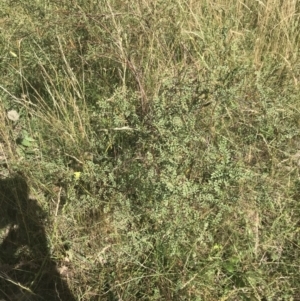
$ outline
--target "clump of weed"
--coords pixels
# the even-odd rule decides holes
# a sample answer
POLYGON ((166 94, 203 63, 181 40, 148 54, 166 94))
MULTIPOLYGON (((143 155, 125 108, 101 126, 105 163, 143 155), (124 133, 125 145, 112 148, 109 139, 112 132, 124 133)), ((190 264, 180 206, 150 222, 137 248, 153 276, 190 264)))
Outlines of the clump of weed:
POLYGON ((1 51, 3 58, 1 62, 0 163, 6 176, 18 172, 26 176, 34 198, 48 215, 44 219, 51 259, 63 279, 67 279, 75 298, 82 300, 235 300, 296 300, 299 277, 298 227, 299 211, 297 199, 299 194, 299 87, 299 35, 297 31, 299 20, 299 7, 295 1, 284 2, 275 0, 237 3, 231 0, 187 2, 106 1, 102 3, 77 0, 54 3, 40 2, 1 4, 1 51), (19 117, 16 121, 7 114, 16 111, 19 117))

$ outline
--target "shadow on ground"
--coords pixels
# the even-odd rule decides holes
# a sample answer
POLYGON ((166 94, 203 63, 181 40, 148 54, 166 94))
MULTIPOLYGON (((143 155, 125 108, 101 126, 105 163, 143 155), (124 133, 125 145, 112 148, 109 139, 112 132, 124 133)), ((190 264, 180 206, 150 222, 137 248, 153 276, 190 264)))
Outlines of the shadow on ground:
POLYGON ((75 301, 74 297, 71 293, 64 279, 61 278, 57 270, 56 264, 51 258, 48 246, 43 222, 46 216, 42 209, 35 200, 29 198, 29 189, 25 180, 20 176, 16 176, 12 178, 0 179, 0 300, 11 301, 38 301, 42 300, 51 301, 75 301))

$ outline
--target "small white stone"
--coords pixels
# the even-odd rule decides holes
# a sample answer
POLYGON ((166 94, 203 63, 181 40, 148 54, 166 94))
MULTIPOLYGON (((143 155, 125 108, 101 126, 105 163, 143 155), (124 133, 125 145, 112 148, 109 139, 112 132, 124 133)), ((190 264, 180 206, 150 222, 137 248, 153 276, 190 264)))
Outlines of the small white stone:
POLYGON ((8 119, 9 119, 13 121, 17 121, 19 120, 19 116, 18 112, 14 110, 11 110, 7 112, 7 115, 8 119))

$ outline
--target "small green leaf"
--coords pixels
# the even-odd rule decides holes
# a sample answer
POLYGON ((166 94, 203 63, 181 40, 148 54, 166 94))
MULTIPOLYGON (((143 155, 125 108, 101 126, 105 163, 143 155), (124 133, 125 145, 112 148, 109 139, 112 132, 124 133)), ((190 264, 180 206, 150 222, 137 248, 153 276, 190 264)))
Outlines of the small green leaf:
POLYGON ((225 262, 223 265, 223 266, 226 270, 226 271, 230 273, 234 273, 238 268, 239 259, 237 257, 233 257, 228 260, 230 261, 225 262))
POLYGON ((31 147, 33 143, 34 141, 35 143, 35 139, 34 139, 28 135, 28 132, 24 130, 22 133, 22 138, 21 138, 19 143, 23 146, 27 147, 31 147))
POLYGON ((235 265, 230 262, 225 264, 224 263, 224 268, 225 268, 227 272, 232 273, 236 272, 235 271, 235 265))
POLYGON ((31 145, 31 141, 32 143, 31 139, 28 139, 28 137, 24 137, 21 141, 21 145, 25 146, 26 147, 30 147, 31 145))

